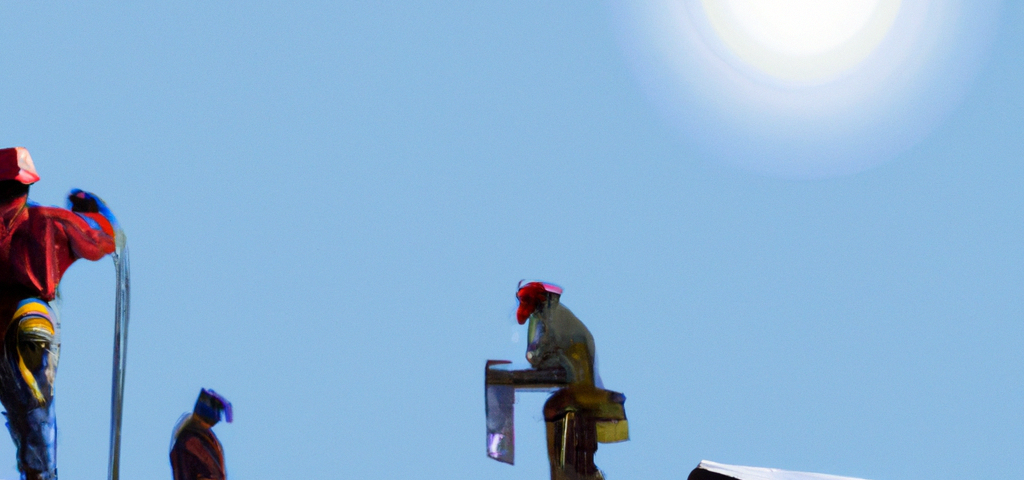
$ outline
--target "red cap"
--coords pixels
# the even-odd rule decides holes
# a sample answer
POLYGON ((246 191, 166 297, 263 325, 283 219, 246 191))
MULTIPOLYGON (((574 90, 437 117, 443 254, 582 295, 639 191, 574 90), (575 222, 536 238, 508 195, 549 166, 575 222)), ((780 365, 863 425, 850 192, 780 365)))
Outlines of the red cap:
POLYGON ((520 303, 517 312, 517 322, 522 325, 547 298, 547 294, 550 293, 561 295, 563 290, 556 285, 539 282, 531 282, 523 285, 521 281, 517 294, 517 298, 520 303))
POLYGON ((28 185, 37 182, 40 178, 36 172, 33 162, 29 153, 24 147, 15 147, 13 148, 0 149, 0 180, 17 180, 22 183, 28 185))

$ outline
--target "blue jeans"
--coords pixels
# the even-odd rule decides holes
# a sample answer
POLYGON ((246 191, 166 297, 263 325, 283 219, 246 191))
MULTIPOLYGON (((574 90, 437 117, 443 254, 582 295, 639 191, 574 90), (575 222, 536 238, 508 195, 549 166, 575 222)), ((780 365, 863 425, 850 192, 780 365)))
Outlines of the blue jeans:
POLYGON ((54 312, 46 302, 38 299, 29 299, 21 302, 4 335, 2 358, 0 362, 0 401, 6 409, 7 426, 17 449, 18 467, 24 480, 53 480, 57 478, 56 467, 56 427, 53 396, 53 382, 59 357, 59 323, 54 312))

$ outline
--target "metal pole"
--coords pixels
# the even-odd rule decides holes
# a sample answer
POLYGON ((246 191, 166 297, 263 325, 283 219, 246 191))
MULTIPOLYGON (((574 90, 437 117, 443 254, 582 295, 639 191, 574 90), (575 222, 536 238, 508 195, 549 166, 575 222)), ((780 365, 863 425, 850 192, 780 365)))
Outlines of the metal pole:
POLYGON ((115 324, 114 331, 111 412, 110 447, 108 470, 108 480, 119 480, 119 466, 124 387, 127 347, 127 339, 130 305, 130 280, 128 250, 125 244, 123 231, 117 231, 117 249, 112 256, 116 272, 115 324))

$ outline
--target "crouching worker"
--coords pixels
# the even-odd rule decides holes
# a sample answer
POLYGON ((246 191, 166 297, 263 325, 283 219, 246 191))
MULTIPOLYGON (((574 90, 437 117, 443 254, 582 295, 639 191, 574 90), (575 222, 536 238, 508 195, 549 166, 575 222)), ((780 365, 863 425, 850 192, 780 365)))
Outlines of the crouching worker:
POLYGON ((173 480, 224 480, 226 476, 224 457, 222 446, 211 428, 223 417, 228 423, 232 423, 232 408, 229 402, 212 390, 202 389, 191 414, 185 414, 175 428, 170 455, 173 480))
POLYGON ((0 345, 3 349, 0 364, 0 401, 3 405, 9 431, 17 449, 17 466, 24 480, 56 480, 56 425, 54 411, 54 384, 60 345, 58 313, 51 303, 57 296, 57 289, 62 276, 74 261, 81 258, 95 261, 115 251, 116 220, 101 199, 89 193, 75 190, 69 195, 70 210, 36 205, 27 199, 29 186, 39 180, 29 153, 22 147, 0 149, 0 328, 0 345))
POLYGON ((565 370, 567 386, 556 391, 544 405, 549 460, 552 480, 598 480, 604 478, 592 460, 599 443, 612 443, 628 440, 628 426, 624 409, 625 396, 619 393, 603 389, 595 368, 595 345, 592 335, 582 322, 567 308, 559 302, 562 289, 554 285, 534 282, 522 286, 517 293, 519 304, 517 319, 521 325, 529 318, 527 358, 533 368, 539 370, 565 370))
POLYGON ((610 443, 628 440, 628 426, 624 409, 625 395, 604 389, 595 370, 595 347, 592 335, 579 319, 558 301, 563 290, 555 285, 533 282, 521 286, 517 293, 518 301, 517 319, 520 325, 529 320, 527 358, 532 368, 524 370, 506 370, 501 367, 511 362, 502 360, 489 360, 485 367, 485 395, 487 419, 487 452, 489 457, 510 464, 514 464, 514 406, 516 390, 556 390, 544 405, 543 411, 546 424, 548 453, 552 480, 602 480, 603 476, 594 463, 593 458, 599 443, 610 443))

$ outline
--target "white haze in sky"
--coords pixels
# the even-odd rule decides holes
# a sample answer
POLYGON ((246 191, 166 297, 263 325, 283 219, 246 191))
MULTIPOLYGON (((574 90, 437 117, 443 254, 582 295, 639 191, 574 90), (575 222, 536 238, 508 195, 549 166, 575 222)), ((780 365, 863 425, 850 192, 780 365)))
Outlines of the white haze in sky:
POLYGON ((686 138, 702 147, 706 155, 745 169, 783 177, 823 177, 857 172, 888 160, 922 139, 958 105, 989 46, 999 5, 997 0, 966 1, 962 0, 844 0, 824 3, 807 0, 653 0, 644 2, 616 5, 627 53, 652 100, 678 125, 686 138))
POLYGON ((860 34, 874 17, 900 5, 900 0, 837 0, 826 2, 811 0, 705 0, 701 3, 708 14, 732 16, 735 24, 725 26, 739 31, 735 33, 749 35, 754 40, 775 51, 796 56, 820 54, 834 49, 854 40, 854 36, 860 34), (886 8, 878 8, 884 3, 886 8))

